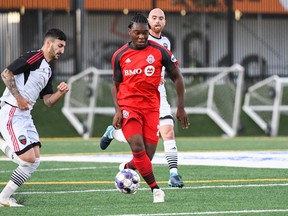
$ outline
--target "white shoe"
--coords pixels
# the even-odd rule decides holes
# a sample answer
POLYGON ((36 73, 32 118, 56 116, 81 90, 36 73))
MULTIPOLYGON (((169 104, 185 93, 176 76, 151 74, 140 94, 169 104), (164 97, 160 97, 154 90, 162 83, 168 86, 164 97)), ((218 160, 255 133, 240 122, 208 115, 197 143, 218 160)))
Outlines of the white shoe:
POLYGON ((119 171, 123 171, 121 170, 125 169, 126 162, 124 162, 120 164, 119 167, 119 171))
POLYGON ((153 192, 153 203, 159 203, 164 202, 165 192, 160 189, 154 189, 153 192))
POLYGON ((18 204, 14 198, 9 198, 5 200, 0 200, 0 207, 23 207, 23 205, 18 204))

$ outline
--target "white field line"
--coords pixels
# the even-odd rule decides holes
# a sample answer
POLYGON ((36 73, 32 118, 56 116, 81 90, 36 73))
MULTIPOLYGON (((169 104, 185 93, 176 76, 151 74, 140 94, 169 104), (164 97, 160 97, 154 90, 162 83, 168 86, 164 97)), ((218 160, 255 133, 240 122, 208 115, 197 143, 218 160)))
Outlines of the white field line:
MULTIPOLYGON (((189 190, 204 189, 208 189, 227 188, 242 188, 255 187, 253 188, 262 187, 288 187, 288 183, 285 183, 281 184, 258 184, 238 185, 228 185, 208 186, 198 186, 194 187, 188 186, 183 187, 181 190, 189 190)), ((30 194, 28 195, 35 194, 61 194, 80 193, 89 193, 94 192, 92 193, 99 192, 114 192, 117 190, 115 189, 99 189, 95 190, 83 190, 63 191, 58 191, 50 192, 52 191, 44 192, 46 191, 28 192, 18 192, 14 194, 30 194)), ((175 190, 175 188, 165 187, 164 189, 164 187, 160 189, 167 190, 175 190)), ((140 188, 137 190, 150 190, 150 188, 140 188)))
MULTIPOLYGON (((70 168, 59 168, 43 169, 37 169, 37 172, 49 172, 60 171, 64 171, 81 170, 90 170, 101 169, 105 169, 118 168, 118 166, 104 166, 100 167, 86 167, 70 168)), ((14 170, 0 170, 0 173, 10 173, 14 170)))
MULTIPOLYGON (((288 212, 288 209, 274 209, 272 210, 249 210, 231 211, 222 211, 204 212, 195 212, 169 213, 164 213, 146 214, 130 214, 118 215, 117 213, 117 216, 171 216, 190 215, 210 215, 229 214, 229 215, 236 214, 245 214, 249 213, 250 214, 269 213, 288 212)), ((105 216, 116 216, 114 215, 102 215, 105 216)))

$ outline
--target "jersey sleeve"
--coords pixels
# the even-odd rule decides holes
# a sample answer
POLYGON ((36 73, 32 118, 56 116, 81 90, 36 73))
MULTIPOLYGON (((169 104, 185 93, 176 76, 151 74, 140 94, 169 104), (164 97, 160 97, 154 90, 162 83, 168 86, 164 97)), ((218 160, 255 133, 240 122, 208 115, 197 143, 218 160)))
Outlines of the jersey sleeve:
POLYGON ((9 65, 7 66, 7 70, 8 69, 15 75, 22 73, 23 73, 28 70, 31 66, 26 60, 25 55, 24 55, 22 56, 21 56, 9 65))
POLYGON ((8 69, 15 75, 23 73, 27 73, 32 70, 34 70, 38 68, 40 63, 41 63, 40 59, 44 58, 43 52, 39 50, 32 50, 34 51, 30 51, 22 55, 17 59, 7 66, 7 70, 8 69))
POLYGON ((113 54, 116 56, 113 56, 112 61, 112 68, 113 74, 112 76, 114 81, 118 82, 122 82, 123 80, 123 79, 120 63, 120 54, 113 54))
POLYGON ((169 50, 165 49, 166 50, 162 50, 162 54, 163 60, 162 58, 162 63, 165 68, 165 71, 169 73, 169 72, 173 71, 176 67, 178 67, 179 64, 176 58, 175 57, 169 50))

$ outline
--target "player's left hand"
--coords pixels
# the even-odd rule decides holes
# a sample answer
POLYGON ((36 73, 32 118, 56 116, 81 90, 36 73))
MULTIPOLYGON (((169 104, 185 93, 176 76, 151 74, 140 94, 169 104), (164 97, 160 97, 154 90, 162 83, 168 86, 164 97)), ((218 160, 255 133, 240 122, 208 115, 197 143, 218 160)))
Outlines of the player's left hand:
POLYGON ((165 84, 166 82, 165 78, 163 77, 161 77, 160 84, 161 85, 165 84))
POLYGON ((57 90, 62 94, 64 94, 68 92, 69 91, 69 87, 65 82, 62 82, 57 86, 57 90))

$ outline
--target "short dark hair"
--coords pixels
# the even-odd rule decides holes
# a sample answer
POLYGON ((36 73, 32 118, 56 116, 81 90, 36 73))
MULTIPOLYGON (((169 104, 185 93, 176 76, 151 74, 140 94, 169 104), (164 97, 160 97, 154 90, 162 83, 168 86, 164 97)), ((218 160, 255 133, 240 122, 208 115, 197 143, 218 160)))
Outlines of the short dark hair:
POLYGON ((136 23, 140 23, 149 25, 148 24, 147 16, 146 18, 143 14, 139 13, 136 13, 135 15, 131 20, 128 26, 128 28, 132 28, 133 24, 136 23))
POLYGON ((66 41, 66 36, 64 32, 59 29, 55 28, 51 28, 53 29, 49 29, 46 33, 44 37, 44 40, 49 37, 50 37, 61 40, 66 41))

